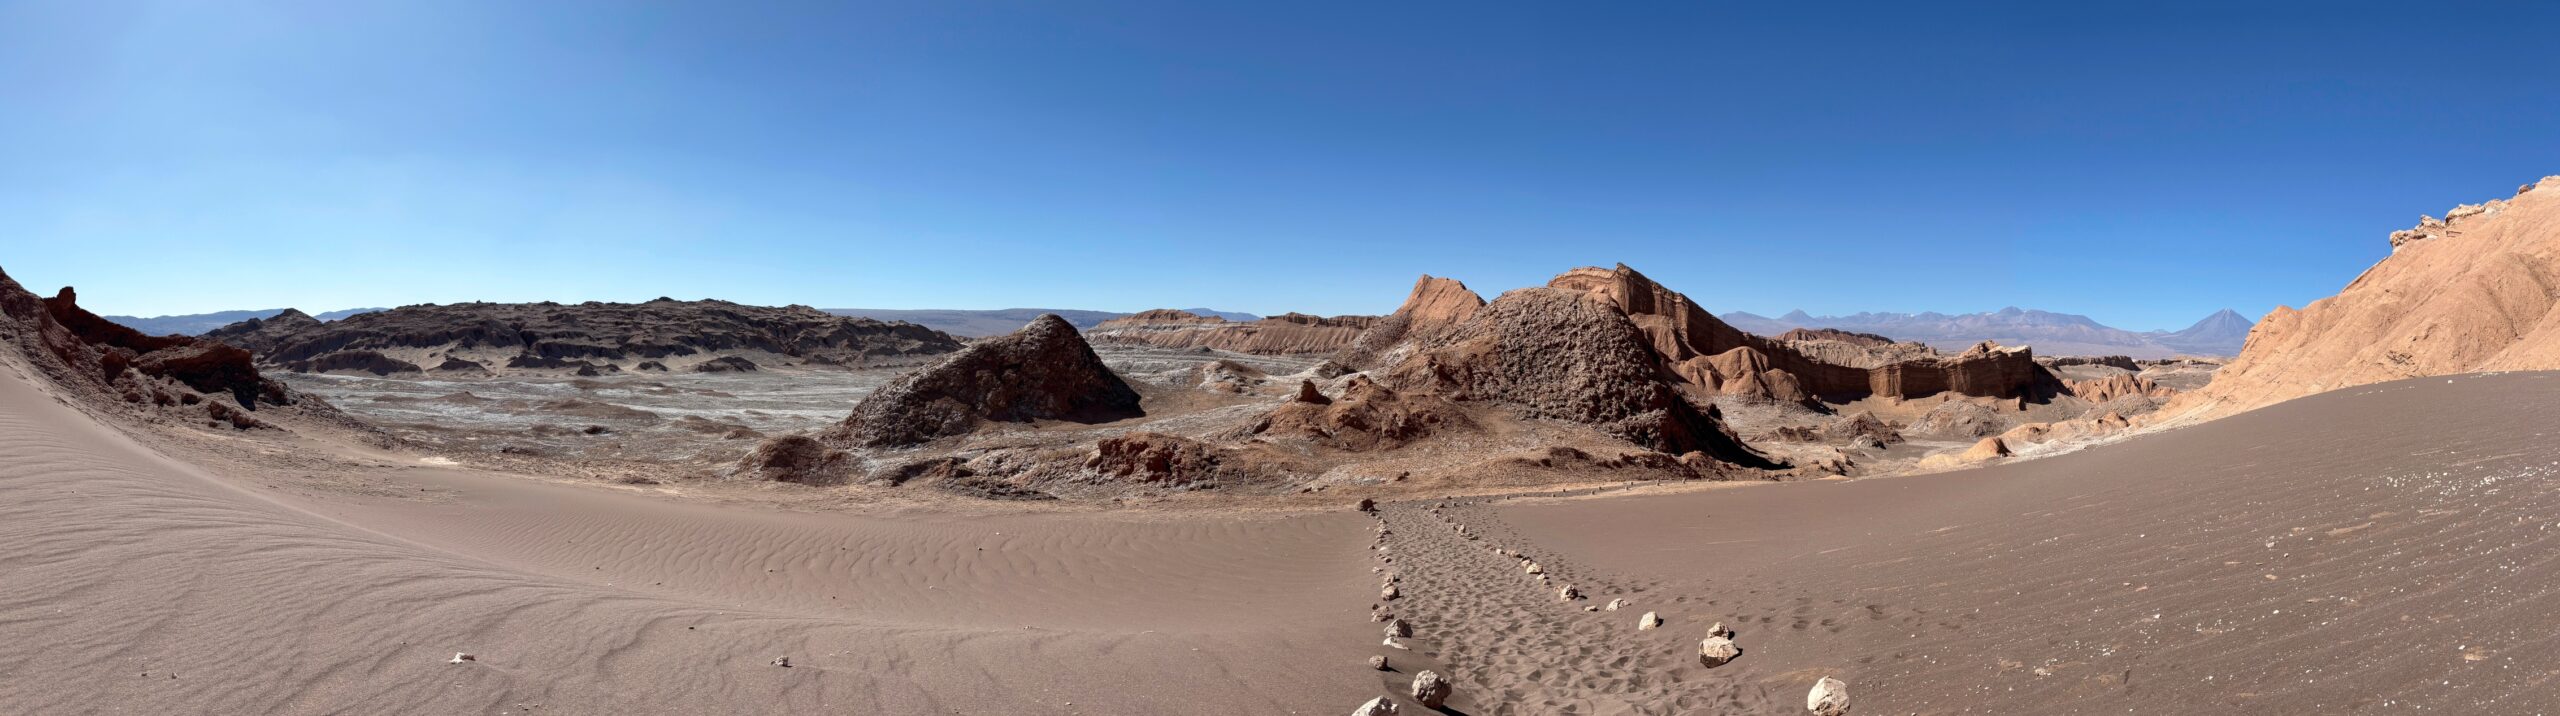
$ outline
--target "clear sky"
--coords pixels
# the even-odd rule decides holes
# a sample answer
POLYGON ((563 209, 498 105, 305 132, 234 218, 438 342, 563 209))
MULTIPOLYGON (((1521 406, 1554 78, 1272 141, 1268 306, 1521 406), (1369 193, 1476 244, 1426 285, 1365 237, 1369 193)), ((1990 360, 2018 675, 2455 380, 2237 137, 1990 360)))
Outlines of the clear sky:
POLYGON ((145 315, 288 306, 314 310, 424 302, 688 298, 861 307, 1137 309, 1195 305, 1265 313, 1390 311, 1419 273, 1456 277, 1489 296, 1579 265, 1628 262, 1717 311, 1982 311, 2010 305, 2084 314, 2126 329, 2176 328, 2226 306, 2251 316, 2331 294, 2387 251, 2386 233, 2458 204, 2503 197, 2560 166, 2560 3, 2027 3, 987 2, 163 2, 0 0, 0 266, 41 292, 72 283, 95 310, 145 315))

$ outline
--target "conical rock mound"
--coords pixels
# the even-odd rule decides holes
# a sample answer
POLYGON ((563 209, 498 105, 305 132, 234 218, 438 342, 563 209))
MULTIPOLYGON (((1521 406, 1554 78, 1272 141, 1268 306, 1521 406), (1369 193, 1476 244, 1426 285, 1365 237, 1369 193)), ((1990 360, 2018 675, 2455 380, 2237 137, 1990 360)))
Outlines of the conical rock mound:
POLYGON ((857 447, 905 446, 972 432, 989 422, 1027 423, 1037 420, 1062 420, 1090 423, 1107 422, 1142 415, 1139 394, 1104 364, 1073 325, 1056 315, 1044 314, 1013 334, 978 341, 932 365, 897 378, 857 404, 849 417, 820 436, 829 443, 857 447))

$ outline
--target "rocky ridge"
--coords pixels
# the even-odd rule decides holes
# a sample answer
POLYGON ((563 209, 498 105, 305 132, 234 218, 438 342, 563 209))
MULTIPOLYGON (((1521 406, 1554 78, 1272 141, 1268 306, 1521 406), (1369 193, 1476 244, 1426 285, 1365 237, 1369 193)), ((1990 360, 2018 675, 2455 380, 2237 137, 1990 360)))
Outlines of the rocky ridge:
POLYGON ((2165 420, 2190 421, 2222 416, 2324 391, 2397 379, 2483 371, 2560 369, 2560 275, 2560 175, 2520 187, 2512 198, 2456 206, 2442 219, 2423 215, 2415 227, 2390 233, 2391 254, 2349 282, 2339 293, 2297 309, 2280 306, 2259 321, 2242 352, 2201 390, 2181 396, 2162 411, 2165 420))
POLYGON ((1355 337, 1381 320, 1373 316, 1323 317, 1293 313, 1240 322, 1173 309, 1157 309, 1105 321, 1086 332, 1087 339, 1095 342, 1132 344, 1181 349, 1202 348, 1263 355, 1330 354, 1346 348, 1355 337))
POLYGON ((664 298, 643 303, 519 304, 476 303, 407 306, 324 322, 290 309, 274 317, 244 321, 209 332, 204 337, 251 351, 260 364, 303 372, 353 371, 380 374, 420 371, 424 365, 449 370, 492 370, 575 371, 583 375, 619 372, 650 362, 680 370, 746 370, 753 365, 855 366, 906 363, 959 350, 959 339, 916 325, 837 316, 806 307, 756 307, 715 300, 679 301, 664 298))

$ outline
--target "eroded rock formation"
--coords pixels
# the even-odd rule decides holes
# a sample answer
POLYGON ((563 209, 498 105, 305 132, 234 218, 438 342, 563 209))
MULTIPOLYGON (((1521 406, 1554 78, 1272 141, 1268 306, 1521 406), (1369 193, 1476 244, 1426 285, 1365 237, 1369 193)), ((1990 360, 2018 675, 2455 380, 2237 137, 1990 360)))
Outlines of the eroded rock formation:
POLYGON ((987 423, 1027 423, 1038 420, 1061 420, 1090 423, 1113 421, 1142 415, 1139 394, 1106 366, 1071 324, 1053 315, 1044 315, 1012 335, 980 340, 933 365, 896 378, 858 403, 848 418, 821 436, 832 444, 867 447, 911 445, 972 432, 987 423))
POLYGON ((49 298, 39 298, 0 271, 0 340, 37 372, 92 408, 173 418, 180 422, 244 429, 270 425, 258 415, 267 409, 289 406, 293 414, 324 419, 344 427, 363 428, 319 400, 302 395, 282 383, 262 377, 247 351, 216 342, 181 336, 149 336, 97 316, 78 305, 76 292, 67 286, 49 298))
POLYGON ((1731 327, 1681 294, 1674 292, 1622 264, 1612 269, 1580 267, 1554 278, 1548 287, 1592 295, 1630 317, 1667 369, 1699 392, 1794 402, 1809 400, 1844 403, 1873 395, 1906 400, 1949 391, 1969 396, 2014 397, 2048 394, 2060 387, 2035 364, 2031 351, 1983 343, 1951 358, 1887 346, 1881 348, 1828 338, 1816 342, 1871 351, 1852 360, 1843 352, 1824 351, 1845 362, 1829 362, 1810 355, 1787 342, 1753 336, 1731 327))
POLYGON ((1342 365, 1355 369, 1376 368, 1402 359, 1399 350, 1470 319, 1487 304, 1485 300, 1457 280, 1426 275, 1418 279, 1409 296, 1399 308, 1356 337, 1335 360, 1342 365))
POLYGON ((325 324, 293 309, 271 318, 245 321, 208 332, 206 337, 253 352, 260 364, 299 370, 330 370, 319 366, 386 366, 390 364, 362 354, 332 359, 329 354, 368 351, 376 356, 413 365, 434 364, 453 358, 523 370, 578 370, 585 374, 616 372, 637 362, 682 363, 741 369, 739 361, 778 355, 805 364, 856 366, 911 361, 959 350, 959 339, 921 326, 831 315, 802 305, 780 308, 741 305, 723 301, 680 301, 660 299, 644 303, 518 304, 475 303, 412 306, 355 315, 325 324))
POLYGON ((1578 422, 1644 447, 1675 455, 1698 451, 1723 462, 1766 468, 1775 464, 1746 447, 1723 426, 1713 407, 1701 409, 1666 379, 1644 332, 1623 311, 1583 293, 1549 287, 1510 291, 1460 323, 1435 330, 1409 348, 1409 356, 1387 372, 1397 390, 1425 392, 1458 401, 1482 401, 1505 405, 1528 417, 1578 422))
POLYGON ((2240 353, 2202 389, 2178 397, 2160 412, 2174 421, 2216 417, 2333 389, 2404 378, 2497 370, 2560 369, 2560 280, 2560 193, 2560 175, 2521 188, 2512 199, 2456 207, 2443 221, 2424 216, 2417 227, 2392 234, 2393 253, 2354 279, 2339 293, 2296 310, 2280 306, 2259 322, 2240 353))
POLYGON ((1355 337, 1381 320, 1372 316, 1323 317, 1293 313, 1242 322, 1170 309, 1156 309, 1102 322, 1087 333, 1091 341, 1175 348, 1207 348, 1242 353, 1271 355, 1336 353, 1349 345, 1355 337))

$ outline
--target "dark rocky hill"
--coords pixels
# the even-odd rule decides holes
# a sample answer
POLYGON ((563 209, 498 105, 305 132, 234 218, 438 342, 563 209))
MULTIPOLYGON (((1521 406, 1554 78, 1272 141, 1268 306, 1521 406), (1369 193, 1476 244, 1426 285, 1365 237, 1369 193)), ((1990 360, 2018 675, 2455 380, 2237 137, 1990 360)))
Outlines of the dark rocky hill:
POLYGON ((206 333, 206 337, 252 351, 260 364, 309 371, 352 371, 385 374, 433 369, 446 371, 563 370, 585 374, 618 372, 648 361, 679 371, 707 365, 740 368, 740 362, 765 367, 797 365, 857 366, 907 363, 956 351, 962 342, 949 334, 913 324, 832 315, 807 306, 759 307, 714 300, 686 301, 659 299, 643 303, 517 304, 477 303, 408 306, 325 322, 291 309, 270 318, 244 321, 206 333))

